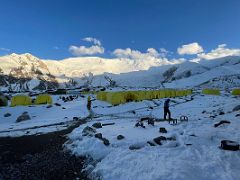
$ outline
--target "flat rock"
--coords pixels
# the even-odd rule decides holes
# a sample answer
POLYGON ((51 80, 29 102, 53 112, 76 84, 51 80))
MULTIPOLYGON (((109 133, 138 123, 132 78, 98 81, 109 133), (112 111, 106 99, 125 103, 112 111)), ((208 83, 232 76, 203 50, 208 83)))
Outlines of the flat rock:
POLYGON ((214 124, 214 127, 217 127, 223 124, 230 124, 232 122, 224 120, 222 121, 221 121, 218 123, 214 124))

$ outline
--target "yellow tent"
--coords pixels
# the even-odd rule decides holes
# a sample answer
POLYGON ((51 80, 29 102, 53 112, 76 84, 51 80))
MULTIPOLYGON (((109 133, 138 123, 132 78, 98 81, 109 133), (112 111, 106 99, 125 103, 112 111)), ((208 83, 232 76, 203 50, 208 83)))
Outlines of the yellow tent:
POLYGON ((235 89, 232 91, 232 95, 240 95, 240 89, 235 89))
POLYGON ((43 94, 39 95, 36 97, 35 104, 52 104, 52 97, 50 95, 46 94, 43 94))
POLYGON ((218 89, 206 89, 202 90, 203 95, 204 94, 213 95, 220 95, 220 90, 218 89))
POLYGON ((11 105, 12 107, 15 106, 25 106, 30 105, 32 104, 32 100, 29 96, 23 95, 17 95, 13 97, 12 97, 11 101, 11 105))

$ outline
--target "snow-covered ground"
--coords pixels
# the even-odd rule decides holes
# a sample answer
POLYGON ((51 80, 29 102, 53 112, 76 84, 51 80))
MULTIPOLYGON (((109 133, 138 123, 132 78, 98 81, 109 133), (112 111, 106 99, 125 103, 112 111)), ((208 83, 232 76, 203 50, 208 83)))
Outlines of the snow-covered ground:
POLYGON ((56 131, 66 128, 68 124, 70 124, 73 119, 73 117, 77 117, 82 118, 87 117, 89 113, 88 112, 86 107, 87 99, 79 97, 79 98, 69 102, 64 102, 57 96, 53 96, 53 104, 51 108, 47 108, 48 105, 37 105, 27 106, 5 107, 0 107, 0 137, 7 136, 18 136, 34 134, 45 133, 49 132, 56 131), (28 120, 20 122, 16 122, 17 118, 24 112, 28 112, 32 120, 28 120), (6 113, 10 113, 12 115, 8 117, 3 117, 6 113), (61 104, 61 106, 53 105, 56 103, 61 104))
POLYGON ((178 118, 182 115, 188 116, 189 122, 180 122, 176 125, 171 125, 166 122, 155 122, 155 126, 149 125, 145 123, 146 128, 139 127, 135 127, 135 124, 141 117, 150 116, 157 118, 163 118, 163 105, 164 99, 151 101, 133 102, 117 106, 111 106, 105 102, 97 101, 93 101, 93 108, 96 118, 77 128, 73 132, 69 134, 69 140, 64 146, 77 155, 88 155, 92 160, 85 170, 89 172, 92 177, 100 177, 103 179, 164 179, 181 179, 186 180, 199 179, 218 179, 223 180, 230 179, 239 180, 240 168, 240 151, 227 151, 219 149, 221 140, 227 139, 240 142, 240 116, 236 116, 240 111, 232 111, 235 106, 240 105, 240 97, 235 97, 227 95, 217 96, 196 94, 193 97, 175 98, 171 108, 173 118, 178 118), (108 123, 116 123, 105 127, 95 130, 110 141, 110 146, 105 146, 101 140, 92 136, 83 136, 82 131, 87 126, 92 126, 95 122, 108 123), (162 141, 162 145, 151 146, 146 142, 163 135, 167 138, 172 138, 172 140, 162 141), (230 124, 225 124, 218 127, 213 126, 222 120, 227 120, 231 122, 230 124), (167 133, 159 133, 160 126, 166 128, 167 133), (117 140, 117 135, 123 135, 125 138, 121 140, 117 140), (130 150, 129 146, 134 146, 141 149, 135 150, 130 150))

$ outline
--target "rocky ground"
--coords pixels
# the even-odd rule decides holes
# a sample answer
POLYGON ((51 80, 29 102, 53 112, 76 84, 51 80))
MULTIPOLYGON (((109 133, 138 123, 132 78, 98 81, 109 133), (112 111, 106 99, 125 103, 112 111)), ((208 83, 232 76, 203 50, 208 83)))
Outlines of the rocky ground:
POLYGON ((72 131, 75 127, 80 124, 76 125, 70 128, 62 131, 35 136, 26 136, 15 138, 0 138, 0 179, 32 179, 30 180, 37 179, 88 179, 86 174, 82 171, 84 165, 85 159, 84 157, 77 157, 64 150, 62 146, 66 139, 64 135, 72 131))

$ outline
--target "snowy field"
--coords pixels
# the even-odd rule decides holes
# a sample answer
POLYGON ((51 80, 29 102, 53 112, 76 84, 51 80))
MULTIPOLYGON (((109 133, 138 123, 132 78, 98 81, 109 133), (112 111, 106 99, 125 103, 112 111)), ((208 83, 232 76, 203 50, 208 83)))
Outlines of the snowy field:
POLYGON ((136 121, 143 117, 149 116, 159 118, 163 118, 163 105, 164 99, 151 101, 133 102, 117 106, 111 106, 105 102, 97 101, 93 102, 93 110, 96 116, 92 120, 76 129, 68 135, 70 139, 65 145, 66 148, 71 150, 75 155, 87 155, 91 159, 85 169, 89 173, 92 178, 100 177, 103 179, 120 179, 124 180, 129 179, 165 179, 180 179, 184 180, 201 179, 206 179, 235 180, 239 179, 240 169, 240 151, 226 151, 219 148, 221 140, 231 140, 240 142, 240 111, 233 111, 233 108, 240 104, 240 97, 227 96, 195 95, 193 97, 175 98, 171 104, 172 117, 178 118, 182 115, 186 115, 190 120, 187 122, 180 122, 176 125, 172 125, 167 122, 155 122, 155 126, 149 125, 145 122, 145 128, 139 127, 135 127, 136 121), (101 128, 93 128, 105 138, 109 140, 110 145, 105 146, 101 140, 92 136, 83 136, 82 132, 85 127, 91 127, 95 122, 106 123, 116 123, 113 125, 104 126, 101 128), (162 145, 149 146, 148 141, 153 142, 153 139, 160 136, 164 136, 168 139, 161 141, 162 145), (214 125, 222 120, 228 120, 231 124, 224 124, 214 128, 214 125), (164 127, 168 133, 159 133, 159 127, 164 127), (123 135, 124 139, 120 140, 116 139, 118 135, 123 135), (133 147, 134 151, 128 148, 133 147))
POLYGON ((53 96, 53 104, 51 108, 47 108, 48 105, 37 105, 27 106, 5 107, 0 107, 0 137, 9 136, 18 136, 36 134, 44 133, 61 130, 67 128, 69 124, 71 124, 73 117, 85 118, 89 114, 86 107, 87 100, 84 98, 79 97, 79 98, 69 102, 64 102, 57 96, 53 96), (28 112, 29 115, 32 120, 28 120, 20 122, 16 122, 16 119, 24 112, 28 112), (8 117, 3 117, 6 113, 10 113, 12 115, 8 117), (56 106, 55 103, 62 105, 60 106, 56 106))

